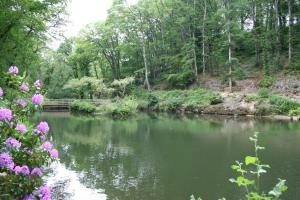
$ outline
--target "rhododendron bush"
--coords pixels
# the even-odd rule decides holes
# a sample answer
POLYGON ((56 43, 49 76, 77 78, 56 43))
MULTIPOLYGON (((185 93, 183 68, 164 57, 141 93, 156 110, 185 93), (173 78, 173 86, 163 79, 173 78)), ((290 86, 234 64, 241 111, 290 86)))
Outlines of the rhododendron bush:
POLYGON ((27 83, 25 77, 19 75, 19 69, 15 66, 10 66, 7 72, 0 72, 0 149, 0 199, 14 199, 23 200, 38 199, 47 200, 51 199, 51 190, 42 182, 43 169, 58 158, 58 152, 47 139, 47 135, 49 128, 47 122, 40 122, 36 124, 32 124, 29 119, 35 112, 40 110, 44 99, 42 93, 42 82, 38 80, 32 84, 27 83))

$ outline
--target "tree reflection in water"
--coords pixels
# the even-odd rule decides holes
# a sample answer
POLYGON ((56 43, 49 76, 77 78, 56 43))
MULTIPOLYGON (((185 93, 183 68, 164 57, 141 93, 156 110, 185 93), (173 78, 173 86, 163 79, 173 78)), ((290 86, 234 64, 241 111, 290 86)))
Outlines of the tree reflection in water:
MULTIPOLYGON (((61 162, 61 167, 68 171, 75 173, 70 178, 76 180, 87 189, 75 189, 79 194, 86 193, 88 199, 92 199, 92 191, 103 198, 117 200, 144 200, 189 199, 190 194, 200 194, 206 199, 216 199, 225 195, 228 199, 239 199, 240 195, 239 190, 229 183, 228 178, 232 177, 230 165, 235 161, 252 152, 252 148, 248 138, 255 131, 261 131, 262 145, 268 147, 263 158, 269 163, 273 165, 265 184, 267 188, 273 185, 274 177, 285 177, 288 181, 289 191, 286 195, 292 199, 296 195, 300 196, 300 186, 296 184, 300 179, 298 171, 300 164, 296 158, 300 156, 300 133, 294 131, 300 128, 299 123, 265 121, 249 119, 224 117, 219 119, 208 117, 194 117, 170 115, 142 114, 124 121, 117 121, 106 118, 77 117, 66 114, 45 113, 40 118, 46 119, 51 126, 51 133, 54 143, 60 152, 61 162), (280 160, 286 160, 283 166, 280 160), (289 171, 285 171, 288 165, 289 171)), ((58 187, 64 194, 68 194, 68 189, 58 187)))

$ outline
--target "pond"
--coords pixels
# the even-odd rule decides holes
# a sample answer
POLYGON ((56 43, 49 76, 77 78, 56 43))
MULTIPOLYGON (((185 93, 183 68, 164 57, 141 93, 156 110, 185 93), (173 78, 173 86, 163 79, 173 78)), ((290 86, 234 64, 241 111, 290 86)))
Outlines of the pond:
POLYGON ((288 192, 284 195, 284 199, 295 200, 300 196, 300 123, 292 122, 257 120, 247 118, 215 117, 195 117, 160 114, 140 114, 125 121, 114 120, 107 118, 91 118, 80 116, 73 116, 67 113, 43 113, 38 119, 47 120, 51 128, 50 137, 60 154, 60 162, 53 165, 46 180, 54 189, 54 199, 62 199, 79 200, 83 199, 100 200, 189 200, 190 195, 200 196, 205 200, 211 200, 225 197, 230 200, 240 199, 243 192, 227 180, 235 175, 230 168, 235 160, 243 160, 244 156, 253 154, 253 145, 248 139, 256 131, 260 132, 260 145, 267 147, 260 156, 264 162, 271 165, 271 169, 263 177, 263 188, 268 192, 276 183, 278 178, 287 179, 288 192))

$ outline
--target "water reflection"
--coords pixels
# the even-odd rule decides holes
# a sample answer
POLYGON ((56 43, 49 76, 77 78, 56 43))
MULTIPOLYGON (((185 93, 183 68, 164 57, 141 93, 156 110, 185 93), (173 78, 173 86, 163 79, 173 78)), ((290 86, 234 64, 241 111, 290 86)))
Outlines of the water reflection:
POLYGON ((87 196, 89 200, 106 200, 107 198, 105 194, 104 195, 103 190, 97 189, 93 189, 85 187, 83 183, 84 179, 85 176, 83 172, 79 173, 74 172, 76 171, 68 170, 63 164, 59 163, 54 163, 51 167, 51 171, 45 179, 46 179, 48 185, 52 188, 53 194, 53 199, 60 200, 82 200, 87 198, 87 196))
POLYGON ((254 120, 241 118, 235 119, 226 117, 221 118, 181 116, 171 115, 142 114, 125 121, 116 121, 106 118, 75 117, 67 114, 46 113, 38 117, 48 121, 51 126, 51 136, 60 153, 61 159, 61 165, 52 169, 59 169, 62 173, 56 172, 52 173, 52 178, 47 179, 54 185, 63 182, 71 182, 65 188, 59 187, 62 191, 57 191, 56 199, 91 199, 126 200, 147 200, 188 199, 191 194, 201 195, 204 199, 216 199, 224 196, 228 199, 239 199, 241 195, 240 191, 227 181, 233 175, 229 167, 235 160, 239 160, 252 152, 252 146, 248 139, 254 131, 261 131, 262 145, 267 147, 263 157, 267 163, 271 164, 272 168, 264 183, 267 189, 274 185, 277 177, 288 179, 289 191, 285 199, 294 199, 300 195, 300 163, 300 142, 299 123, 254 120), (56 175, 62 176, 56 179, 56 175))

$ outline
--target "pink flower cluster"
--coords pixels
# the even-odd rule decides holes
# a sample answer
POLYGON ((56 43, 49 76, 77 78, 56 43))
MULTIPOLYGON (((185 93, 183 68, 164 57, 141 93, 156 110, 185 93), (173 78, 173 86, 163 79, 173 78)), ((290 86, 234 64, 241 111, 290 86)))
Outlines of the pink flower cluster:
POLYGON ((40 122, 37 126, 37 130, 41 132, 42 133, 48 133, 49 131, 49 127, 47 122, 40 122))
MULTIPOLYGON (((58 158, 58 151, 54 149, 51 143, 47 141, 42 144, 41 148, 49 153, 46 157, 41 154, 37 160, 41 162, 32 161, 28 158, 28 162, 24 159, 30 156, 34 156, 38 157, 41 152, 40 150, 36 151, 37 145, 36 147, 37 138, 40 141, 46 139, 46 135, 50 129, 48 123, 43 121, 38 124, 32 133, 34 134, 39 134, 40 138, 27 134, 28 130, 26 126, 25 116, 33 111, 31 110, 33 109, 25 108, 29 102, 22 98, 24 98, 30 90, 37 91, 32 95, 31 100, 32 104, 40 106, 43 103, 44 99, 43 95, 39 91, 42 87, 42 81, 40 80, 35 81, 32 86, 25 82, 19 82, 20 79, 16 77, 19 73, 19 69, 15 65, 8 68, 8 74, 4 75, 13 80, 12 82, 13 88, 19 88, 20 97, 15 101, 16 105, 11 107, 11 109, 5 108, 0 108, 0 129, 4 131, 3 137, 1 143, 5 145, 0 150, 0 176, 7 176, 9 182, 12 176, 23 176, 22 179, 17 179, 20 181, 20 191, 25 193, 17 193, 21 196, 15 200, 31 200, 36 199, 47 200, 51 200, 51 192, 49 187, 43 186, 35 192, 33 190, 29 195, 27 190, 22 191, 23 178, 25 181, 25 175, 29 178, 26 184, 27 184, 35 188, 41 183, 39 178, 44 174, 40 167, 49 157, 58 158), (40 166, 33 167, 33 163, 41 163, 40 166), (30 142, 34 142, 34 147, 30 142), (5 127, 3 130, 1 126, 5 127)), ((2 87, 0 87, 0 96, 1 98, 4 94, 2 87)), ((5 106, 8 102, 7 101, 3 101, 5 106)), ((12 194, 13 197, 16 194, 12 194)))
POLYGON ((41 147, 42 149, 49 152, 52 158, 57 158, 59 157, 58 152, 56 149, 52 148, 52 144, 48 141, 47 141, 43 143, 41 147))
POLYGON ((21 147, 21 143, 19 141, 12 137, 10 137, 6 139, 5 143, 6 147, 11 148, 15 148, 19 149, 21 147))
POLYGON ((40 198, 42 200, 51 200, 51 190, 50 188, 46 186, 42 186, 38 191, 37 194, 40 198))
POLYGON ((12 111, 10 109, 4 108, 0 108, 0 121, 4 121, 5 120, 10 121, 13 117, 12 111))
POLYGON ((8 73, 9 72, 11 74, 18 74, 19 72, 19 71, 18 67, 14 66, 13 66, 9 67, 8 73))
POLYGON ((17 124, 16 129, 19 133, 23 134, 27 132, 27 129, 25 125, 23 124, 17 124))
POLYGON ((41 89, 42 85, 42 81, 40 80, 36 80, 34 83, 34 87, 38 89, 41 89))
POLYGON ((19 105, 24 108, 25 106, 26 108, 27 103, 24 99, 20 98, 16 101, 17 105, 19 105))
POLYGON ((12 170, 14 166, 14 163, 11 156, 8 154, 4 152, 2 153, 0 153, 0 168, 7 168, 12 170))
POLYGON ((18 175, 21 174, 25 175, 29 175, 30 173, 29 167, 26 165, 22 166, 23 167, 19 166, 16 166, 13 170, 17 176, 18 175))
POLYGON ((40 168, 36 167, 32 169, 31 173, 30 174, 30 170, 28 166, 26 165, 22 165, 24 166, 15 166, 13 170, 14 171, 16 175, 22 174, 27 176, 31 174, 32 175, 42 176, 42 170, 40 168))
POLYGON ((20 86, 20 90, 27 92, 29 91, 29 87, 28 83, 22 83, 20 86))
POLYGON ((32 175, 42 176, 42 170, 40 168, 36 167, 32 169, 31 174, 32 175))
POLYGON ((42 105, 43 101, 43 96, 42 95, 37 93, 38 94, 34 94, 32 97, 32 103, 35 105, 42 105))

